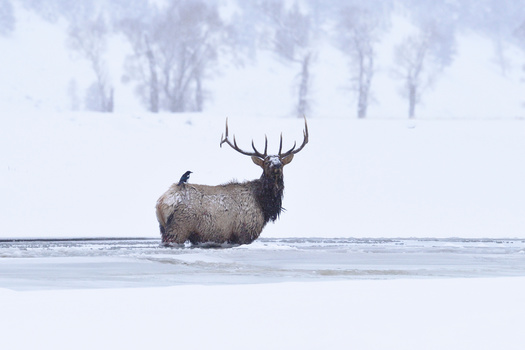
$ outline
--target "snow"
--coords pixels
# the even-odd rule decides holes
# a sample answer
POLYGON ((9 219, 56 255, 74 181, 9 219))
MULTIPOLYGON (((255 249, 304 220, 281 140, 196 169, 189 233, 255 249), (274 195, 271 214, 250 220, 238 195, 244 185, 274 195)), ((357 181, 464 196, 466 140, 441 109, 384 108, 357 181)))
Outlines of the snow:
MULTIPOLYGON (((406 121, 406 102, 398 93, 398 82, 391 77, 391 49, 411 28, 402 16, 394 15, 392 30, 381 43, 378 53, 378 71, 374 78, 375 103, 370 106, 370 119, 354 120, 355 102, 347 89, 347 64, 338 49, 322 44, 312 70, 314 103, 308 117, 311 141, 284 170, 285 182, 284 213, 277 222, 266 227, 262 235, 268 237, 522 237, 525 230, 525 218, 522 214, 525 170, 520 161, 525 155, 525 131, 520 64, 525 56, 510 44, 506 53, 510 62, 507 76, 501 75, 492 61, 493 54, 489 40, 474 33, 458 32, 458 53, 451 66, 447 67, 424 96, 415 121, 406 121)), ((116 75, 116 114, 106 114, 68 111, 67 84, 74 76, 81 90, 91 80, 87 63, 70 55, 65 48, 64 23, 50 24, 19 8, 20 20, 12 38, 1 38, 2 55, 0 94, 0 231, 3 237, 159 237, 153 208, 158 197, 188 169, 194 172, 189 182, 214 185, 233 180, 248 180, 260 177, 260 168, 228 147, 218 148, 226 117, 230 117, 230 132, 236 135, 240 147, 249 148, 252 138, 259 149, 268 134, 270 154, 277 152, 281 131, 285 149, 302 140, 303 120, 288 117, 293 109, 293 93, 289 86, 295 74, 293 67, 282 65, 269 53, 261 52, 257 61, 238 68, 230 63, 210 83, 208 89, 214 93, 204 113, 152 115, 143 111, 132 94, 132 87, 118 83, 116 75), (36 43, 51 42, 54 55, 49 55, 48 46, 36 43), (36 57, 34 66, 26 62, 36 57)), ((108 57, 114 66, 128 52, 120 37, 114 37, 108 57)))
POLYGON ((60 349, 126 348, 130 349, 174 347, 188 349, 253 349, 286 348, 315 349, 321 348, 340 349, 356 348, 363 349, 467 349, 521 349, 525 307, 523 295, 524 278, 502 278, 498 279, 461 279, 361 281, 263 284, 215 286, 185 286, 162 288, 150 288, 41 291, 23 293, 0 289, 0 325, 3 347, 13 349, 49 348, 60 349))
POLYGON ((282 164, 280 158, 276 156, 269 156, 269 160, 272 165, 276 167, 280 167, 282 164))
POLYGON ((166 196, 166 204, 169 205, 174 205, 182 202, 183 200, 179 193, 175 193, 166 196))
MULTIPOLYGON (((279 220, 263 229, 263 237, 523 237, 525 218, 522 214, 525 170, 520 160, 525 158, 525 124, 520 120, 419 120, 409 125, 405 120, 360 120, 310 118, 309 123, 310 141, 284 170, 285 182, 284 211, 279 220)), ((225 119, 213 114, 160 115, 152 116, 145 113, 107 115, 92 113, 40 113, 36 114, 2 115, 3 127, 0 131, 0 179, 0 231, 3 237, 98 237, 105 236, 128 237, 159 237, 154 208, 157 199, 187 170, 194 171, 189 182, 214 185, 228 182, 232 179, 243 180, 259 178, 261 170, 248 159, 227 147, 218 147, 225 119)), ((265 133, 269 138, 269 152, 277 152, 281 130, 285 148, 291 147, 294 141, 302 142, 304 123, 298 119, 230 117, 230 128, 238 137, 238 146, 248 148, 252 138, 260 144, 265 133)))
POLYGON ((6 241, 0 242, 0 287, 21 291, 59 289, 157 287, 198 284, 207 285, 275 283, 292 281, 299 282, 324 282, 359 279, 440 278, 459 278, 518 277, 525 276, 525 240, 493 240, 381 239, 273 239, 263 238, 250 245, 234 247, 229 246, 167 247, 162 246, 157 239, 114 239, 66 240, 6 241))
POLYGON ((368 120, 354 120, 356 99, 350 95, 346 61, 336 49, 322 45, 312 68, 314 105, 307 116, 311 141, 285 168, 285 211, 252 245, 226 249, 170 249, 161 246, 154 206, 159 196, 187 170, 193 171, 190 182, 211 185, 260 177, 260 168, 228 147, 218 147, 226 116, 241 148, 249 148, 252 138, 259 149, 267 134, 270 152, 276 152, 282 131, 285 149, 302 140, 303 120, 292 118, 294 96, 290 83, 297 73, 275 61, 271 54, 260 53, 257 61, 238 68, 230 64, 206 87, 214 94, 202 114, 148 114, 136 101, 131 87, 119 83, 122 59, 129 49, 119 38, 112 38, 109 57, 116 89, 116 114, 71 112, 67 85, 76 82, 79 95, 93 80, 88 63, 65 50, 65 23, 50 24, 17 6, 17 28, 10 38, 0 37, 0 238, 101 237, 147 237, 149 244, 139 243, 133 249, 113 250, 92 242, 90 246, 61 245, 24 248, 4 241, 0 253, 0 347, 8 349, 71 349, 116 348, 247 349, 289 348, 312 349, 521 349, 525 325, 524 264, 525 132, 521 68, 525 55, 510 44, 506 55, 511 65, 505 77, 492 62, 493 51, 489 40, 474 33, 458 33, 458 55, 424 95, 415 121, 406 121, 406 102, 398 93, 400 83, 391 78, 391 49, 411 28, 401 16, 393 17, 393 28, 381 45, 373 88, 374 100, 368 120), (419 240, 424 237, 463 237, 457 240, 419 240), (333 237, 347 237, 345 249, 333 242, 333 237), (386 237, 387 240, 353 240, 348 237, 386 237), (325 237, 314 248, 308 237, 325 237), (415 237, 411 240, 388 240, 394 237, 415 237), (505 237, 518 237, 515 241, 497 241, 505 237), (280 239, 299 236, 294 243, 280 239), (488 236, 489 240, 463 240, 488 236))
POLYGON ((227 249, 178 248, 172 249, 161 247, 156 240, 143 240, 36 241, 0 242, 0 328, 2 347, 10 349, 64 349, 123 348, 132 349, 177 347, 187 349, 247 349, 287 348, 374 349, 396 348, 409 349, 521 349, 525 307, 523 295, 525 263, 523 256, 524 240, 361 240, 311 239, 259 240, 253 244, 227 249))

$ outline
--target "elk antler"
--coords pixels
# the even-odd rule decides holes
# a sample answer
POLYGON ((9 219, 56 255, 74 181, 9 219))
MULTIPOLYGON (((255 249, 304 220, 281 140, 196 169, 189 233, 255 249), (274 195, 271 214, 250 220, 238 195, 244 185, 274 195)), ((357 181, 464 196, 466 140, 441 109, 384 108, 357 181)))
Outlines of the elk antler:
POLYGON ((236 144, 235 135, 233 135, 233 144, 228 138, 228 120, 226 117, 226 130, 224 135, 221 135, 221 139, 220 146, 221 146, 221 148, 223 143, 227 143, 229 145, 235 150, 242 154, 250 156, 254 156, 263 159, 265 159, 267 155, 267 147, 268 143, 266 135, 265 136, 265 145, 264 154, 262 154, 255 148, 253 140, 252 141, 252 147, 254 151, 255 152, 249 152, 241 150, 236 144))
POLYGON ((304 147, 308 142, 308 136, 309 138, 307 122, 306 118, 304 115, 305 126, 305 130, 303 131, 303 135, 304 137, 303 142, 299 148, 295 150, 296 145, 295 141, 294 144, 292 148, 286 152, 285 153, 281 153, 283 140, 282 139, 282 132, 281 135, 280 140, 279 153, 278 154, 280 158, 284 158, 292 154, 295 154, 302 150, 304 147))

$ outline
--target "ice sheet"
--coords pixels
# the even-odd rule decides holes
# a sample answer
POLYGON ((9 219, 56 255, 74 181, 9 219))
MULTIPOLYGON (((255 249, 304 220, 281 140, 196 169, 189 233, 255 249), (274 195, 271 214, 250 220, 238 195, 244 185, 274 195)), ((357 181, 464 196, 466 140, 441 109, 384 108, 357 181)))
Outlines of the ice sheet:
POLYGON ((307 239, 303 238, 277 239, 260 239, 250 245, 227 247, 163 246, 158 239, 135 239, 0 240, 0 288, 19 290, 89 288, 150 287, 196 284, 214 285, 219 284, 242 284, 299 281, 323 281, 365 279, 432 278, 439 277, 482 277, 525 276, 525 240, 515 239, 482 240, 462 239, 307 239))

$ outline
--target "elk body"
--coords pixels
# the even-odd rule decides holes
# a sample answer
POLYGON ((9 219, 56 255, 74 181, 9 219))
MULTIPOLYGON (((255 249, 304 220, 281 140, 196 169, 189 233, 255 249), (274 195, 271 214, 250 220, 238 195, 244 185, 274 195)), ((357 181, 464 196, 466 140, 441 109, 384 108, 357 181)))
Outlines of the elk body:
POLYGON ((156 206, 156 213, 159 224, 163 243, 171 243, 182 244, 189 240, 192 244, 209 243, 249 244, 259 237, 265 225, 270 221, 275 221, 279 216, 282 210, 282 201, 284 188, 283 175, 283 167, 291 162, 295 154, 302 150, 308 142, 308 127, 305 119, 304 139, 300 147, 296 149, 296 144, 286 152, 282 152, 282 133, 278 155, 268 155, 266 137, 264 153, 257 151, 252 140, 253 152, 243 151, 237 146, 234 135, 232 143, 228 136, 228 124, 226 120, 226 131, 220 142, 220 146, 225 143, 241 154, 250 156, 253 162, 262 168, 263 172, 259 179, 240 183, 234 182, 216 186, 199 185, 186 183, 172 185, 158 200, 156 206))

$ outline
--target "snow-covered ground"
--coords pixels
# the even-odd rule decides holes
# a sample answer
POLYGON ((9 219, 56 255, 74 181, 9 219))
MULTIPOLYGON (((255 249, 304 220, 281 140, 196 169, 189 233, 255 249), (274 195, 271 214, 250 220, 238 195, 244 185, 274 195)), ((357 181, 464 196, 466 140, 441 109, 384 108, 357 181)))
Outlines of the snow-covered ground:
MULTIPOLYGON (((417 121, 405 121, 407 105, 391 72, 393 47, 411 30, 405 18, 395 14, 390 32, 380 44, 373 88, 375 103, 370 106, 370 120, 355 120, 355 98, 348 89, 347 63, 339 50, 322 44, 312 70, 312 110, 309 116, 310 142, 285 170, 285 211, 278 223, 267 225, 262 237, 523 237, 525 230, 524 202, 525 110, 522 105, 521 62, 525 61, 525 55, 510 44, 505 52, 508 65, 507 76, 502 76, 493 61, 494 53, 490 40, 469 32, 458 32, 456 57, 425 93, 417 111, 417 121)), ((108 55, 116 89, 116 114, 70 112, 67 87, 71 79, 77 80, 79 91, 93 79, 87 63, 65 50, 65 23, 46 23, 36 15, 17 6, 17 30, 1 41, 0 96, 0 236, 5 237, 80 237, 105 236, 159 237, 153 208, 156 199, 187 170, 193 171, 190 182, 214 184, 260 177, 260 169, 250 161, 227 147, 218 147, 226 116, 241 146, 248 148, 252 137, 260 146, 266 133, 270 139, 270 151, 275 152, 281 130, 287 147, 302 139, 303 121, 290 117, 294 101, 292 84, 296 71, 263 51, 258 56, 258 60, 239 67, 226 62, 207 87, 212 93, 204 114, 148 114, 132 95, 133 87, 119 82, 121 64, 129 49, 118 36, 113 38, 108 55)))
MULTIPOLYGON (((507 243, 490 240, 497 251, 486 255, 456 255, 457 246, 439 246, 440 251, 401 251, 384 242, 363 252, 358 242, 349 240, 348 249, 298 251, 280 246, 265 246, 264 239, 249 246, 226 250, 172 249, 156 246, 154 255, 144 246, 145 258, 164 256, 162 262, 117 255, 107 250, 82 251, 73 246, 24 249, 14 243, 0 250, 0 348, 5 349, 179 348, 184 349, 522 349, 525 309, 524 253, 504 251, 507 243), (180 277, 201 267, 226 267, 225 274, 219 272, 177 285, 180 277), (301 278, 286 275, 286 271, 270 268, 295 262, 301 278), (229 268, 242 257, 242 268, 253 268, 247 279, 229 268), (412 271, 384 279, 381 270, 412 271), (359 272, 376 271, 369 279, 354 279, 359 272), (441 278, 428 278, 436 266, 441 278), (166 274, 157 276, 162 265, 166 274)), ((349 95, 345 60, 334 48, 323 47, 312 69, 314 105, 308 119, 310 142, 285 170, 285 211, 278 222, 266 226, 262 238, 341 237, 515 237, 522 246, 525 233, 525 166, 525 130, 521 74, 524 54, 512 48, 507 52, 511 67, 506 77, 491 62, 493 54, 490 41, 470 32, 458 34, 458 55, 424 96, 415 121, 406 121, 406 102, 397 92, 400 84, 390 78, 392 47, 400 37, 403 20, 395 17, 392 32, 380 49, 374 85, 375 104, 370 107, 370 120, 355 120, 355 98, 349 95)), ((70 112, 66 86, 74 80, 80 92, 93 80, 88 64, 65 51, 64 23, 49 24, 17 6, 17 29, 10 38, 0 38, 0 239, 28 237, 143 237, 160 242, 154 211, 155 200, 188 169, 193 171, 190 182, 210 184, 257 178, 261 172, 248 158, 218 144, 226 116, 241 146, 247 148, 252 137, 260 145, 266 133, 275 152, 281 130, 287 147, 302 139, 303 120, 288 117, 293 109, 292 81, 296 73, 262 53, 258 62, 241 68, 227 65, 209 86, 213 97, 203 114, 146 114, 115 72, 117 114, 70 112)), ((127 49, 118 41, 112 44, 112 65, 119 68, 127 49)))
POLYGON ((260 240, 250 245, 224 249, 182 248, 161 247, 156 240, 140 240, 36 241, 0 242, 0 344, 6 349, 180 348, 187 349, 350 349, 521 349, 525 308, 525 265, 525 240, 354 240, 314 239, 260 240))
POLYGON ((523 347, 525 300, 523 293, 525 277, 490 279, 406 279, 299 283, 291 281, 284 283, 213 286, 183 286, 162 288, 100 289, 18 292, 0 289, 0 327, 2 348, 9 349, 142 349, 146 348, 221 349, 408 349, 500 349, 517 350, 523 347))
MULTIPOLYGON (((370 349, 522 349, 525 277, 450 278, 422 279, 412 276, 382 280, 312 277, 306 281, 289 276, 275 282, 249 284, 233 283, 148 286, 133 284, 134 288, 100 288, 92 274, 79 284, 65 289, 13 291, 0 284, 0 343, 5 349, 181 348, 188 349, 347 348, 370 349)), ((482 121, 434 120, 407 121, 327 119, 310 118, 310 142, 285 170, 285 211, 280 220, 264 229, 262 237, 521 237, 525 231, 523 208, 525 168, 525 124, 520 120, 488 120, 482 121)), ((218 148, 224 118, 216 115, 158 115, 136 114, 48 113, 3 114, 0 135, 0 230, 2 237, 132 236, 159 239, 153 205, 160 194, 186 170, 193 170, 191 182, 213 184, 259 177, 259 170, 249 159, 227 148, 218 148)), ((140 276, 132 262, 110 258, 48 258, 25 259, 1 257, 0 274, 18 270, 18 279, 28 275, 30 284, 61 277, 79 279, 86 263, 102 262, 89 270, 109 283, 119 278, 118 272, 140 276), (62 263, 70 264, 70 270, 52 270, 62 263)), ((230 117, 230 130, 237 135, 239 143, 247 148, 252 137, 259 143, 267 132, 273 150, 281 130, 288 145, 302 137, 303 122, 296 119, 230 117)), ((271 250, 257 253, 262 262, 279 255, 271 250)), ((470 260, 474 270, 488 266, 483 258, 470 260)), ((357 269, 360 261, 348 262, 347 269, 357 269)), ((308 255, 313 262, 322 261, 322 256, 308 255)), ((369 258, 381 259, 385 255, 370 253, 369 258)), ((522 266, 524 254, 514 256, 522 266)), ((429 261, 419 260, 419 269, 429 261)), ((349 253, 337 252, 345 259, 349 253)))
MULTIPOLYGON (((309 119, 310 142, 285 169, 285 211, 276 223, 267 225, 262 237, 522 237, 525 231, 524 198, 525 123, 520 120, 486 120, 482 121, 428 120, 409 122, 402 120, 377 120, 309 119)), ((93 236, 159 237, 154 208, 157 198, 187 170, 193 171, 190 183, 223 184, 233 178, 240 180, 259 178, 261 170, 247 158, 226 146, 219 148, 220 135, 224 132, 224 116, 198 114, 174 115, 70 113, 2 114, 3 126, 0 130, 0 230, 3 237, 87 237, 93 236)), ((279 134, 282 130, 286 147, 291 147, 293 140, 302 141, 303 120, 296 119, 234 117, 229 118, 230 132, 235 133, 241 147, 248 148, 252 137, 259 146, 268 134, 270 151, 277 152, 279 134)))

